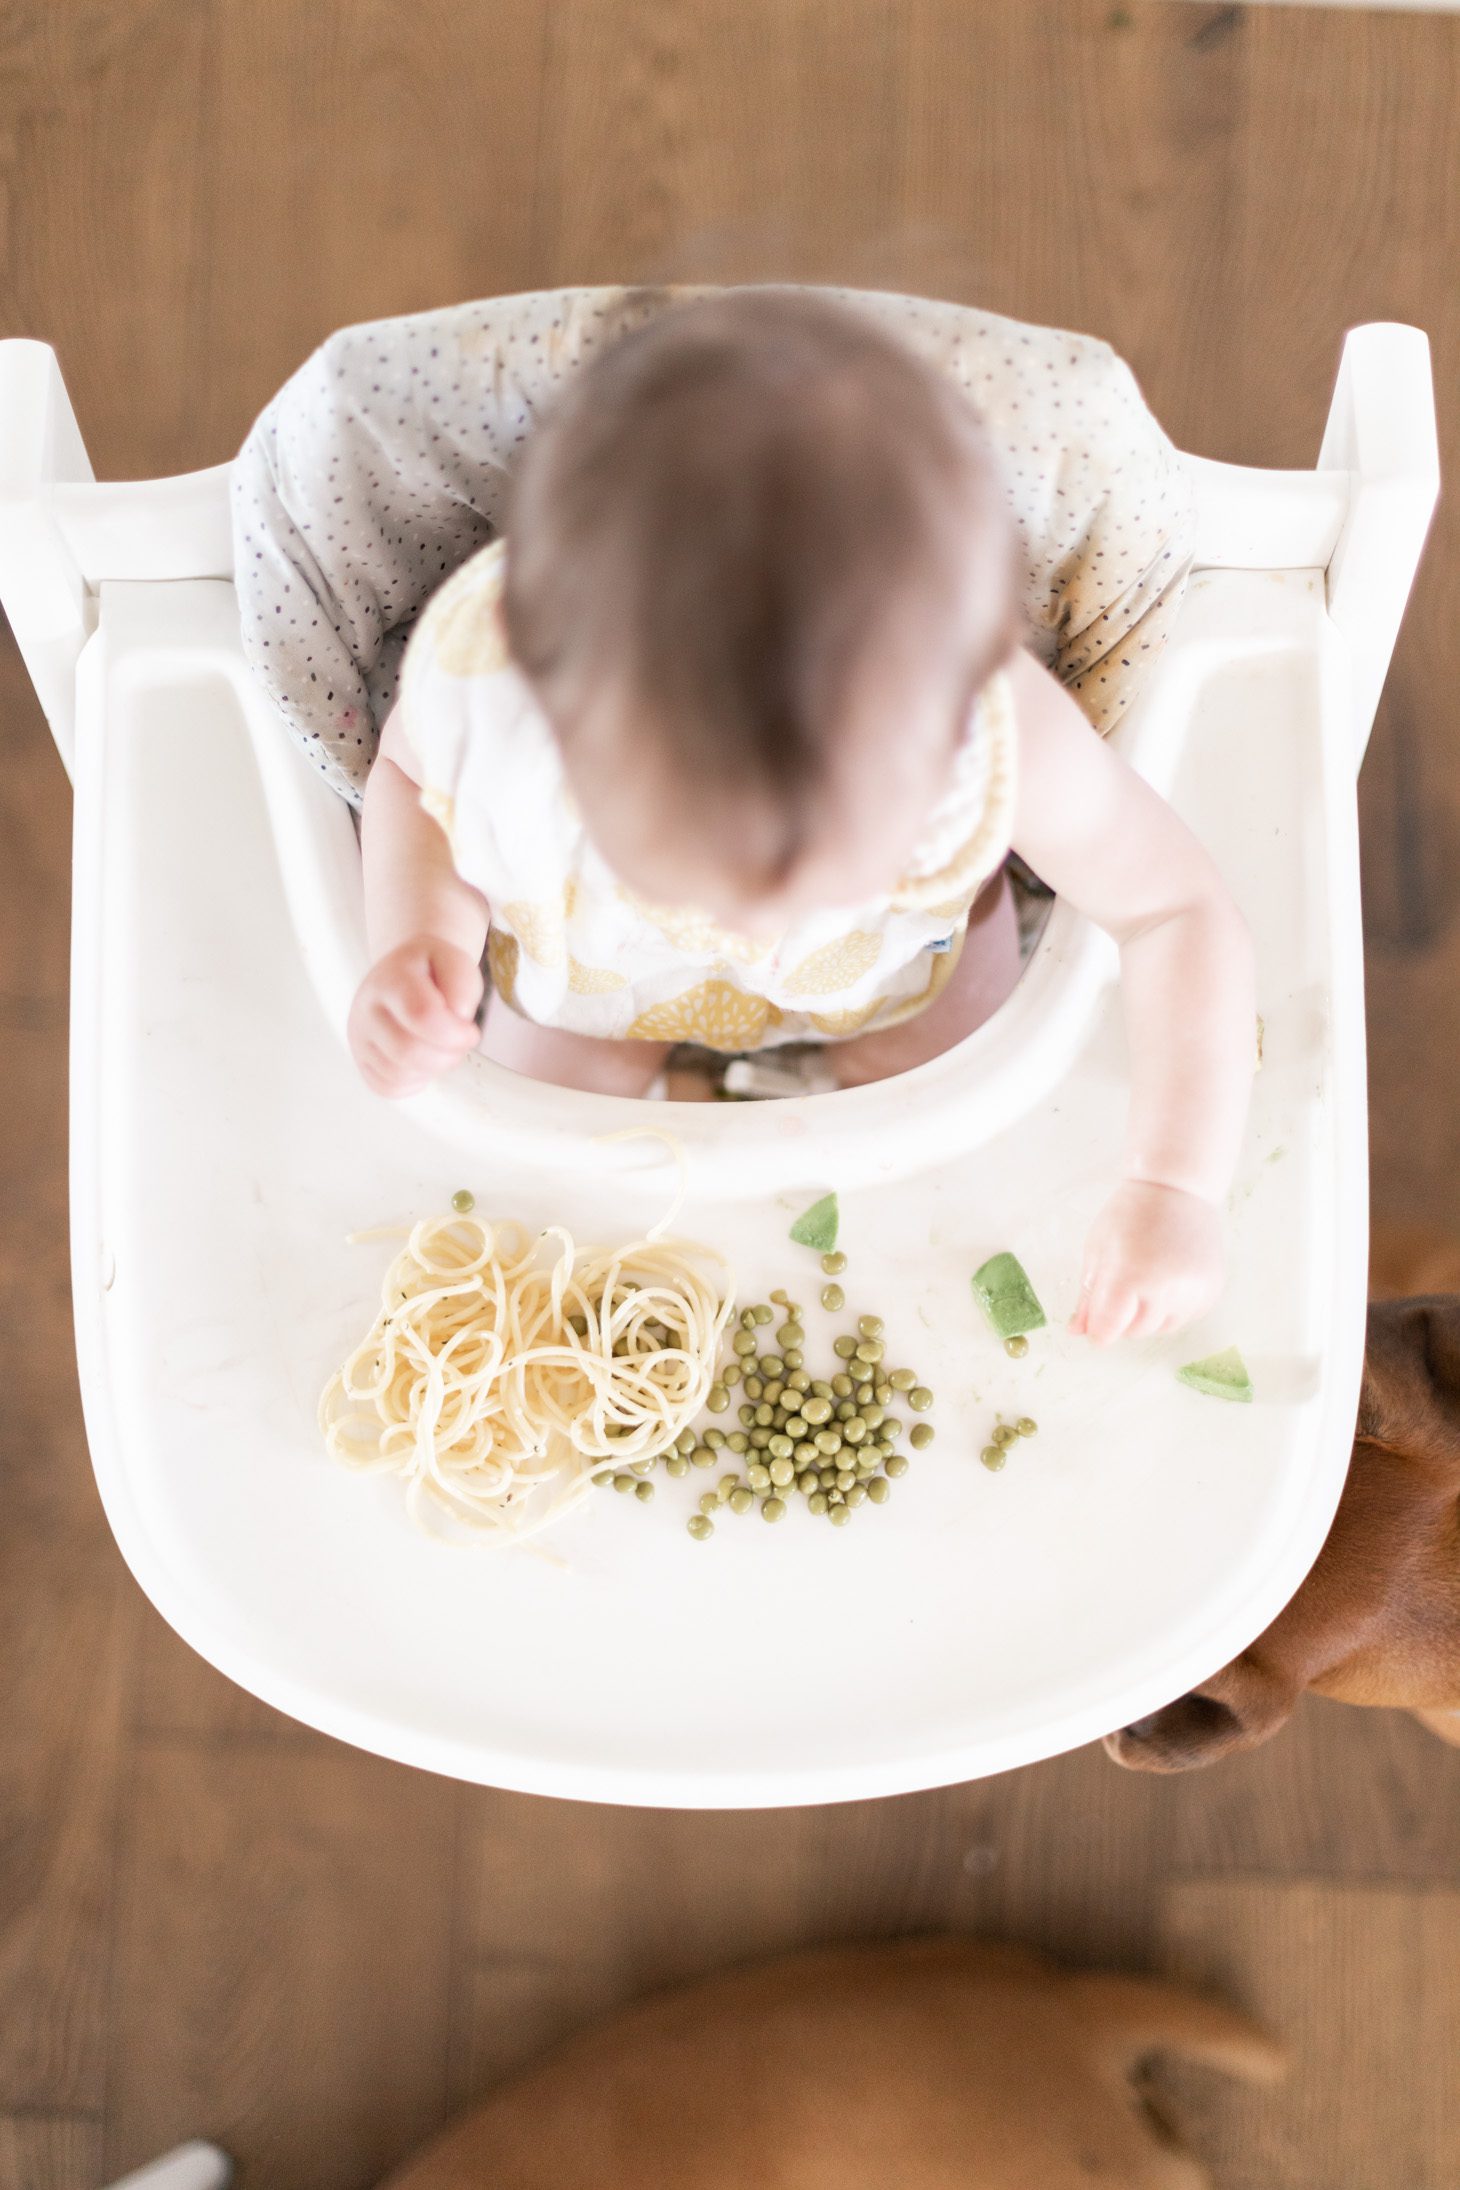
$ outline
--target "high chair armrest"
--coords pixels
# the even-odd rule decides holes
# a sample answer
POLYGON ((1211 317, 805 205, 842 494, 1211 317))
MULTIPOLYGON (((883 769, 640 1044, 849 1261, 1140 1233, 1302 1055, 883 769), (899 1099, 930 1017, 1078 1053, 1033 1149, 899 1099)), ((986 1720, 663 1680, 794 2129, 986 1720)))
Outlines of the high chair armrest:
POLYGON ((1346 474, 1349 492, 1344 520, 1326 571, 1328 612, 1347 643, 1352 665, 1351 717, 1356 764, 1361 763, 1439 491, 1439 462, 1429 340, 1421 329, 1399 323, 1376 322, 1351 329, 1346 338, 1319 457, 1319 469, 1346 474))
POLYGON ((58 482, 88 484, 94 476, 52 348, 38 340, 12 339, 0 342, 0 599, 69 776, 73 769, 76 663, 95 622, 95 602, 51 504, 50 492, 58 482))

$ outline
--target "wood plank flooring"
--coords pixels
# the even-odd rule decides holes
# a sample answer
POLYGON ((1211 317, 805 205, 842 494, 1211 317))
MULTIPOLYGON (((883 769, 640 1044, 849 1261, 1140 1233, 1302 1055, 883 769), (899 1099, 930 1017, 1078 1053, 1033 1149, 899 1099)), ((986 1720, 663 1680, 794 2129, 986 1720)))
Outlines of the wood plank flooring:
MULTIPOLYGON (((90 2190, 184 2135, 216 2134, 240 2156, 244 2190, 362 2190, 449 2111, 560 2032, 655 1983, 797 1942, 951 1926, 1034 1940, 1078 1960, 1185 1970, 1223 1984, 1290 2034, 1300 2063, 1286 2090, 1255 2095, 1195 2077, 1168 2088, 1227 2190, 1455 2190, 1460 2177, 1460 1759, 1406 1720, 1310 1703, 1272 1748, 1188 1782, 1135 1781, 1089 1751, 999 1780, 891 1802, 788 1814, 646 1816, 457 1788, 352 1752, 278 1718, 193 1659, 140 1600, 111 1542, 90 1478, 71 1358, 65 1216, 65 1034, 69 794, 12 647, 0 651, 0 1751, 0 2190, 90 2190)), ((493 291, 573 280, 795 276, 924 289, 1109 337, 1180 444, 1228 460, 1303 465, 1315 457, 1342 330, 1367 316, 1416 320, 1434 340, 1444 462, 1460 471, 1460 21, 1440 15, 1073 0, 425 0, 14 0, 0 12, 0 331, 55 343, 100 476, 173 472, 224 459, 279 382, 334 325, 493 291)), ((1460 888, 1460 518, 1443 506, 1363 778, 1376 1207, 1460 1230, 1460 888)))

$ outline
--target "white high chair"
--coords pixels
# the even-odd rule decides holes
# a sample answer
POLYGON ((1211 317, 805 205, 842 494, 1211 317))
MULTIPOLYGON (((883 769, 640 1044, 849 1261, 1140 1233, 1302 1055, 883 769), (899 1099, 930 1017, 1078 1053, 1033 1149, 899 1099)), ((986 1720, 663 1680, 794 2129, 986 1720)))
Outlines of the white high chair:
MULTIPOLYGON (((1202 1680, 1250 1641, 1290 1597, 1321 1547, 1345 1477, 1361 1366, 1366 1264, 1365 1083, 1355 779, 1438 487, 1428 342, 1412 327, 1371 324, 1349 334, 1316 472, 1257 472, 1190 458, 1201 505, 1198 563, 1176 632, 1118 742, 1211 846, 1255 931, 1266 1048, 1232 1212, 1229 1290, 1198 1330, 1100 1353, 1066 1335, 1083 1233, 1117 1166, 1126 1087, 1110 945, 1059 905, 1011 1002, 961 1048, 895 1083, 757 1105, 646 1106, 536 1086, 474 1058, 426 1096, 392 1107, 366 1093, 341 1041, 347 1005, 365 960, 355 828, 252 684, 239 651, 224 468, 161 481, 95 486, 52 351, 33 341, 0 344, 0 593, 75 789, 71 1156, 74 1310, 88 1437, 107 1514, 138 1581, 173 1627, 227 1675, 287 1713, 371 1750, 468 1779, 551 1794, 648 1805, 770 1805, 870 1796, 962 1780, 1053 1754, 1132 1720, 1202 1680), (567 1222, 580 1238, 630 1237, 662 1210, 673 1176, 656 1145, 592 1138, 645 1123, 683 1142, 690 1190, 679 1228, 728 1250, 749 1298, 779 1284, 814 1303, 820 1270, 786 1230, 805 1201, 838 1188, 849 1307, 883 1315, 892 1349, 935 1386, 937 1438, 884 1508, 837 1533, 798 1511, 774 1531, 747 1517, 699 1546, 683 1530, 699 1478, 664 1483, 653 1507, 606 1497, 567 1520, 543 1557, 447 1549, 412 1530, 395 1485, 354 1477, 321 1454, 315 1395, 370 1317, 387 1248, 345 1245, 349 1230, 427 1212, 467 1184, 484 1210, 567 1222), (1052 1318, 1023 1361, 1010 1361, 973 1306, 970 1272, 1004 1247, 1023 1259, 1052 1318), (1253 1370, 1256 1404, 1225 1407, 1176 1383, 1178 1364, 1235 1342, 1253 1370), (1038 1416, 1041 1431, 995 1476, 977 1464, 996 1408, 1038 1416)), ((813 1306, 813 1354, 832 1336, 813 1306)))

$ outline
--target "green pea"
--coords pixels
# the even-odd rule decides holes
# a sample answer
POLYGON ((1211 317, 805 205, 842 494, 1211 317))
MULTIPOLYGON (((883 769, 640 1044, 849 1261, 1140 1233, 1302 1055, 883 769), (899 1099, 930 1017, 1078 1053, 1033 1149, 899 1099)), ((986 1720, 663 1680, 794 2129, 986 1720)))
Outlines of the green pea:
POLYGON ((783 1357, 787 1371, 801 1371, 804 1361, 804 1354, 800 1348, 791 1348, 786 1351, 783 1357))
POLYGON ((765 1385, 762 1396, 767 1403, 776 1406, 781 1400, 783 1396, 783 1384, 777 1379, 765 1385))
POLYGON ((779 1344, 784 1348, 788 1347, 794 1349, 800 1348, 804 1344, 805 1334, 804 1328, 798 1323, 789 1320, 779 1328, 776 1335, 779 1344))
POLYGON ((820 1488, 829 1493, 835 1490, 837 1470, 833 1467, 823 1466, 817 1473, 817 1478, 820 1488))
POLYGON ((833 1410, 830 1399, 819 1397, 811 1397, 802 1402, 801 1413, 806 1422, 819 1428, 830 1420, 833 1410))
POLYGON ((821 1268, 828 1277, 840 1276, 847 1268, 847 1258, 844 1252, 834 1250, 823 1255, 821 1259, 821 1268))
POLYGON ((698 1440, 693 1428, 687 1428, 680 1433, 676 1443, 676 1448, 681 1455, 688 1456, 693 1450, 698 1440))
POLYGON ((883 1319, 874 1315, 863 1315, 858 1322, 858 1333, 864 1340, 876 1340, 882 1338, 884 1331, 883 1319))
POLYGON ((787 1375, 785 1381, 787 1389, 799 1394, 806 1393, 810 1387, 810 1380, 804 1369, 798 1368, 787 1375))
POLYGON ((615 1474, 613 1478, 613 1487, 617 1492, 626 1493, 633 1491, 636 1485, 636 1479, 632 1474, 625 1471, 615 1474))
POLYGON ((726 1441, 726 1449, 739 1454, 744 1454, 749 1448, 749 1439, 743 1431, 737 1431, 729 1435, 726 1441))
POLYGON ((471 1191, 463 1188, 454 1192, 451 1197, 451 1206, 457 1213, 468 1214, 475 1209, 475 1198, 471 1191))
POLYGON ((734 1474, 729 1474, 721 1478, 716 1487, 718 1497, 722 1503, 728 1500, 731 1494, 739 1486, 740 1478, 734 1474))
POLYGON ((726 1442, 725 1434, 716 1427, 709 1427, 704 1433, 701 1441, 714 1450, 718 1450, 724 1446, 726 1442))
POLYGON ((822 1380, 814 1380, 809 1387, 813 1396, 830 1400, 835 1396, 833 1385, 829 1382, 822 1380))
POLYGON ((918 1411, 924 1411, 933 1405, 934 1394, 929 1387, 919 1385, 913 1387, 908 1394, 908 1404, 918 1411))
POLYGON ((770 1292, 768 1296, 770 1303, 785 1307, 788 1297, 784 1289, 778 1288, 770 1292))
POLYGON ((771 1477, 766 1467, 752 1462, 747 1468, 747 1481, 753 1491, 763 1492, 771 1488, 771 1477))
POLYGON ((836 1477, 836 1487, 844 1493, 854 1487, 856 1480, 855 1470, 850 1469, 840 1469, 836 1477))
POLYGON ((793 1456, 801 1465, 814 1464, 819 1457, 814 1444, 809 1438, 803 1438, 794 1445, 793 1456))
POLYGON ((742 1358, 756 1351, 756 1339, 751 1331, 742 1329, 738 1331, 732 1341, 732 1350, 742 1358))
POLYGON ((707 1445, 698 1445, 691 1454, 690 1458, 693 1466, 700 1469, 705 1469, 711 1467, 715 1464, 715 1451, 707 1445))
POLYGON ((760 1359, 759 1371, 767 1381, 780 1378, 783 1373, 784 1364, 781 1356, 768 1354, 760 1359))
POLYGON ((855 1465, 859 1475, 868 1476, 875 1473, 881 1464, 883 1456, 877 1448, 865 1446, 855 1451, 855 1465))
POLYGON ((832 1508, 829 1514, 829 1518, 833 1526, 841 1527, 847 1525, 851 1518, 851 1512, 849 1507, 844 1503, 832 1508))
POLYGON ((820 1297, 823 1308, 830 1312, 837 1312, 845 1306, 845 1292, 839 1284, 830 1283, 822 1289, 820 1297))
POLYGON ((1024 1417, 1018 1420, 1016 1426, 1017 1434, 1022 1437, 1028 1437, 1036 1434, 1037 1424, 1032 1418, 1024 1417))
POLYGON ((1004 1342, 1004 1349, 1007 1355, 1017 1359, 1025 1357, 1029 1350, 1029 1342, 1027 1336, 1022 1334, 1018 1334, 1007 1338, 1004 1342))
POLYGON ((793 1442, 805 1437, 809 1426, 806 1418, 799 1412, 787 1417, 784 1427, 785 1433, 793 1442))
POLYGON ((876 1476, 867 1486, 867 1497, 873 1503, 879 1505, 886 1503, 891 1494, 891 1487, 884 1476, 876 1476))
POLYGON ((655 1494, 655 1485, 649 1480, 640 1480, 635 1486, 635 1496, 638 1501, 647 1503, 652 1500, 655 1494))
POLYGON ((756 1324, 756 1311, 754 1307, 747 1307, 741 1311, 738 1321, 742 1331, 753 1332, 756 1324))
POLYGON ((883 1417, 878 1433, 880 1440, 885 1443, 895 1443, 901 1433, 903 1425, 899 1418, 889 1415, 883 1417))
POLYGON ((879 1381, 874 1384, 874 1398, 879 1406, 884 1407, 891 1403, 893 1395, 893 1388, 889 1382, 879 1381))
POLYGON ((832 1380, 832 1393, 837 1398, 846 1398, 851 1396, 854 1387, 852 1380, 845 1372, 839 1372, 832 1380))
POLYGON ((996 1425, 992 1433, 992 1441, 1001 1447, 1009 1445, 1016 1441, 1018 1434, 1017 1429, 1012 1425, 1001 1422, 996 1425))
POLYGON ((925 1421, 914 1425, 909 1434, 910 1444, 916 1449, 924 1449, 933 1441, 935 1434, 933 1426, 925 1421))
POLYGON ((687 1523, 688 1532, 698 1540, 706 1540, 714 1534, 714 1524, 706 1515, 700 1513, 691 1516, 687 1523))
POLYGON ((770 1427, 773 1421, 773 1408, 763 1401, 754 1408, 754 1419, 757 1426, 766 1428, 770 1427))
POLYGON ((811 1512, 819 1516, 828 1512, 829 1508, 827 1496, 824 1492, 818 1489, 812 1493, 808 1500, 808 1507, 811 1512))
POLYGON ((758 1402, 764 1395, 764 1382, 758 1375, 749 1375, 744 1380, 743 1388, 747 1401, 758 1402))
POLYGON ((706 1404, 710 1411, 723 1413, 730 1405, 730 1395, 723 1384, 717 1383, 711 1387, 707 1396, 706 1404))
POLYGON ((845 1504, 848 1509, 854 1508, 864 1502, 867 1496, 867 1489, 862 1483, 855 1482, 846 1489, 845 1496, 845 1504))
POLYGON ((746 1403, 741 1405, 738 1411, 738 1417, 742 1427, 748 1429, 754 1426, 755 1418, 755 1409, 753 1404, 746 1403))
POLYGON ((980 1457, 982 1464, 992 1472, 1003 1468, 1006 1462, 1006 1451, 1002 1445, 990 1444, 981 1449, 980 1457))
POLYGON ((839 1432, 829 1429, 823 1429, 817 1431, 812 1441, 820 1453, 829 1456, 834 1455, 840 1451, 842 1446, 842 1439, 839 1432))
POLYGON ((829 1507, 834 1509, 845 1504, 844 1494, 834 1484, 826 1492, 829 1507))
POLYGON ((690 1462, 685 1456, 675 1453, 666 1460, 665 1465, 667 1474, 674 1478, 681 1478, 689 1473, 690 1462))
POLYGON ((758 1326, 767 1326, 775 1319, 772 1307, 767 1304, 759 1304, 754 1307, 753 1312, 754 1323, 758 1326))
POLYGON ((849 1445, 861 1445, 868 1433, 868 1425, 860 1415, 853 1414, 845 1423, 842 1432, 843 1438, 849 1445))
POLYGON ((834 1420, 839 1423, 850 1419, 856 1412, 855 1401, 849 1397, 837 1402, 834 1411, 834 1420))
POLYGON ((854 1356, 858 1342, 855 1338, 844 1334, 833 1341, 833 1351, 840 1359, 847 1360, 854 1356))
POLYGON ((651 1473, 655 1464, 654 1456, 630 1463, 630 1472, 637 1477, 644 1477, 651 1473))
POLYGON ((767 1448, 774 1459, 781 1460, 790 1458, 794 1449, 794 1441, 783 1432, 771 1435, 767 1448))
POLYGON ((885 1350, 883 1344, 876 1340, 862 1339, 855 1346, 854 1357, 858 1362, 865 1363, 870 1367, 882 1361, 885 1350))
POLYGON ((785 1488, 793 1483, 796 1471, 792 1460, 788 1457, 778 1457, 771 1461, 768 1471, 772 1482, 777 1488, 785 1488))
POLYGON ((860 1410, 861 1416, 869 1432, 877 1429, 885 1420, 885 1407, 882 1403, 863 1404, 860 1410))
POLYGON ((773 1496, 764 1500, 761 1506, 761 1512, 764 1519, 769 1522, 778 1522, 784 1517, 787 1509, 784 1501, 778 1497, 773 1496))
POLYGON ((906 1474, 909 1464, 907 1456, 894 1452, 886 1457, 884 1464, 884 1472, 890 1478, 896 1479, 906 1474))
POLYGON ((732 1492, 728 1501, 732 1511, 738 1514, 748 1511, 754 1503, 752 1491, 741 1484, 732 1492))
POLYGON ((707 1515, 712 1514, 718 1510, 721 1502, 718 1492, 712 1491, 702 1494, 698 1502, 702 1514, 707 1515))
POLYGON ((719 1381, 728 1388, 732 1388, 741 1382, 743 1373, 741 1364, 737 1359, 726 1363, 721 1372, 719 1381))
POLYGON ((918 1382, 916 1372, 906 1368, 900 1368, 889 1372, 886 1380, 895 1391, 910 1391, 918 1382))
POLYGON ((757 1426, 749 1432, 749 1442, 751 1449, 760 1452, 767 1451, 772 1433, 770 1429, 757 1426))

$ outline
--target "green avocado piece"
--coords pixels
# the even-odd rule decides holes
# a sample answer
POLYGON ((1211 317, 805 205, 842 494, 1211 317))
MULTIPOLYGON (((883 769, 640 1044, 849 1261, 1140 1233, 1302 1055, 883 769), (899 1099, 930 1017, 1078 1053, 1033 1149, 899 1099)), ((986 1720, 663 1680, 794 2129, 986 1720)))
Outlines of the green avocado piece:
POLYGON ((1012 1253, 1006 1251, 989 1259, 973 1274, 972 1283, 974 1294, 994 1331, 1002 1339, 1019 1336, 1045 1326, 1047 1317, 1022 1266, 1012 1253))
POLYGON ((1178 1380, 1204 1395, 1241 1403, 1250 1403, 1254 1396, 1253 1386, 1243 1358, 1237 1348, 1231 1347, 1220 1353, 1180 1367, 1176 1372, 1178 1380))
POLYGON ((790 1239, 821 1253, 828 1252, 835 1247, 838 1232, 839 1212, 837 1196, 833 1191, 809 1207, 790 1229, 790 1239))

